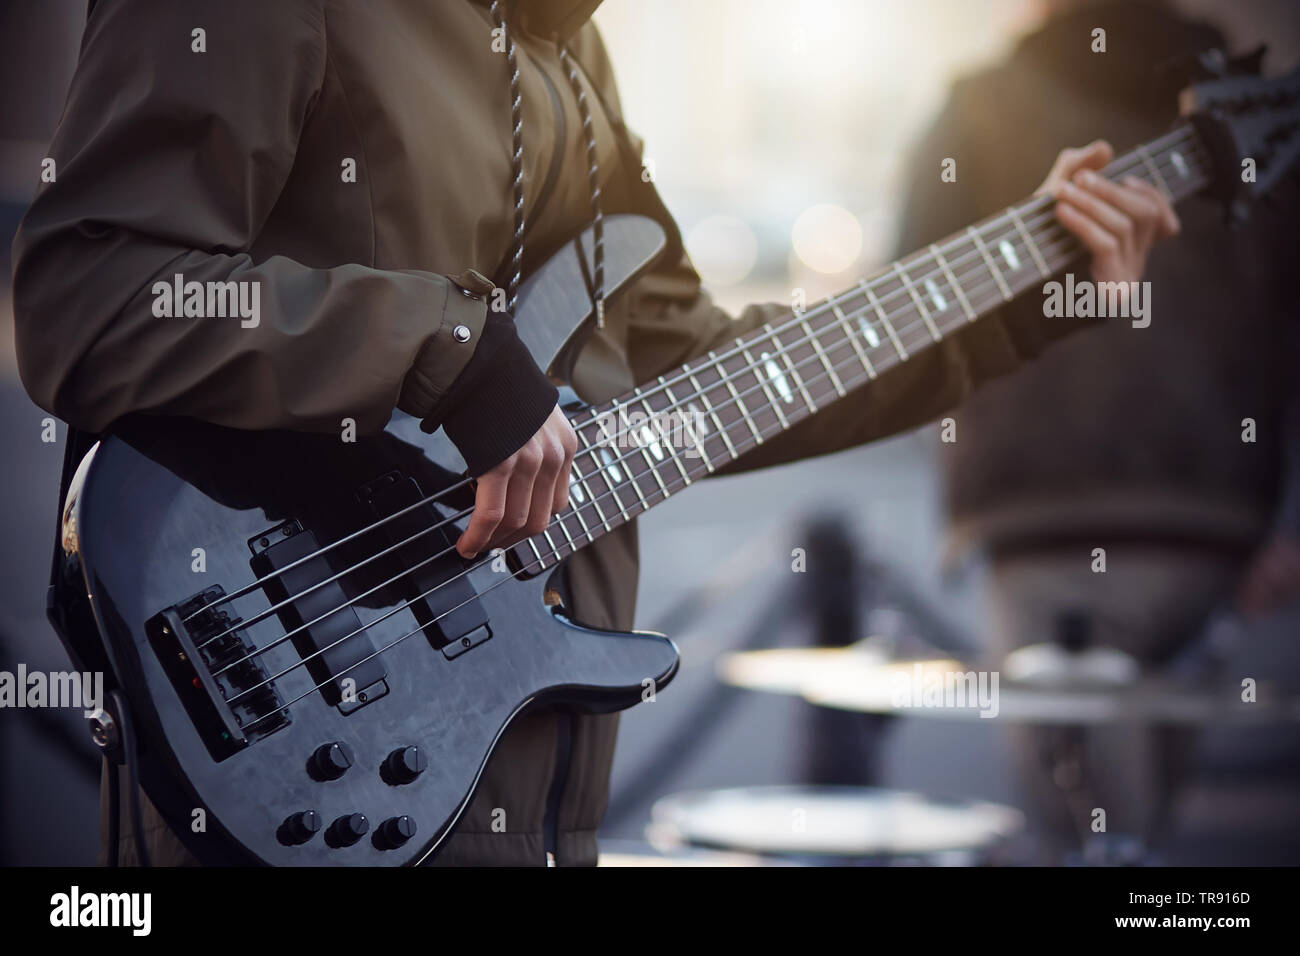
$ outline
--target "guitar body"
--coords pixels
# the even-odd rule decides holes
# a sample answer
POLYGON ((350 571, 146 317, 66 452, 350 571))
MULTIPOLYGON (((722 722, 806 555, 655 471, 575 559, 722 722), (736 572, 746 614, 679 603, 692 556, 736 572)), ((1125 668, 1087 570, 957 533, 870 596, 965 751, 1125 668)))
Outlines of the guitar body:
MULTIPOLYGON (((94 633, 77 637, 100 642, 139 735, 141 784, 182 839, 204 862, 376 866, 420 863, 436 852, 467 804, 497 741, 516 716, 539 706, 608 712, 633 706, 648 685, 661 689, 677 672, 677 649, 662 635, 591 630, 568 618, 547 591, 564 594, 563 568, 527 579, 500 560, 467 562, 448 549, 473 502, 460 456, 440 431, 430 436, 399 412, 381 435, 345 442, 337 435, 236 431, 197 422, 158 418, 127 421, 86 456, 63 509, 64 577, 88 595, 94 633), (190 825, 202 808, 206 832, 194 834, 190 825), (377 530, 361 531, 398 511, 377 530)), ((591 312, 574 241, 522 287, 517 323, 541 367, 564 372, 578 350, 591 312)), ((624 284, 650 263, 664 244, 660 227, 640 217, 618 216, 606 220, 606 262, 611 288, 624 284)))

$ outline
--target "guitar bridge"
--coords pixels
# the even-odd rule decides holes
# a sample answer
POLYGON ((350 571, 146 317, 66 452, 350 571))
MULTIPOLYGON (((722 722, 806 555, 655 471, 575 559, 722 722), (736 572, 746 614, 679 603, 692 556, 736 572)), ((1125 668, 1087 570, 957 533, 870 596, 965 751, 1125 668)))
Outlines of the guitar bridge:
POLYGON ((158 613, 146 623, 146 632, 152 646, 205 745, 215 760, 222 761, 255 741, 290 724, 290 716, 260 659, 253 656, 257 648, 239 626, 243 620, 219 603, 226 592, 217 584, 158 613))

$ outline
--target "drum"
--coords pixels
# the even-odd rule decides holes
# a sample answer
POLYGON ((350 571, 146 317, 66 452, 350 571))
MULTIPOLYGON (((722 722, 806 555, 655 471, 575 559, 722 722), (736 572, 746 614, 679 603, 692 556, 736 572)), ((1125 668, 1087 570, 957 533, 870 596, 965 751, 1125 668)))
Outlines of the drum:
POLYGON ((1023 816, 1015 809, 987 802, 942 799, 911 792, 865 787, 766 786, 689 792, 662 798, 654 806, 647 836, 654 847, 666 851, 689 846, 814 865, 936 865, 963 866, 996 863, 1011 839, 1024 830, 1023 816))

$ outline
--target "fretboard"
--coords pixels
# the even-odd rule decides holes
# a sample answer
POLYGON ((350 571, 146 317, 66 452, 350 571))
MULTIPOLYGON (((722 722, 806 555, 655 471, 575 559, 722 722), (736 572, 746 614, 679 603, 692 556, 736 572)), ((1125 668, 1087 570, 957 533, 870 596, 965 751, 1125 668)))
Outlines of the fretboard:
MULTIPOLYGON (((514 556, 526 573, 537 573, 899 365, 1032 288, 1038 288, 1082 258, 1083 247, 1056 221, 1051 197, 1039 196, 1023 201, 896 262, 841 293, 780 318, 615 399, 583 410, 572 422, 580 442, 570 478, 570 505, 555 516, 547 530, 514 546, 514 556)), ((1132 175, 1158 187, 1175 202, 1200 190, 1209 183, 1208 159, 1191 126, 1185 125, 1115 160, 1101 173, 1114 181, 1132 175)))

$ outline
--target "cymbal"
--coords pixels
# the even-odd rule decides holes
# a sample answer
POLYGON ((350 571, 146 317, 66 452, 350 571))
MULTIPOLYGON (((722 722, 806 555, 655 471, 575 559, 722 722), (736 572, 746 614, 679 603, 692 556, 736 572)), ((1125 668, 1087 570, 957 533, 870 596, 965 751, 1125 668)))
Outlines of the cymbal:
POLYGON ((842 648, 791 648, 733 653, 720 658, 715 666, 720 680, 734 686, 801 697, 816 705, 857 712, 956 720, 995 718, 1028 723, 1065 725, 1140 722, 1185 725, 1300 722, 1300 699, 1277 697, 1266 687, 1260 687, 1258 702, 1242 702, 1239 689, 1231 685, 1216 687, 1187 686, 1164 680, 1140 679, 1116 683, 1082 681, 1057 673, 1050 683, 1036 683, 1008 680, 1002 672, 974 670, 971 665, 953 659, 891 660, 879 649, 853 646, 842 648))
POLYGON ((967 863, 1024 828, 1023 814, 1012 808, 987 802, 943 799, 911 792, 872 787, 775 785, 686 792, 662 798, 654 804, 647 834, 653 846, 670 851, 682 847, 702 847, 769 856, 880 860, 907 858, 936 862, 967 863))

